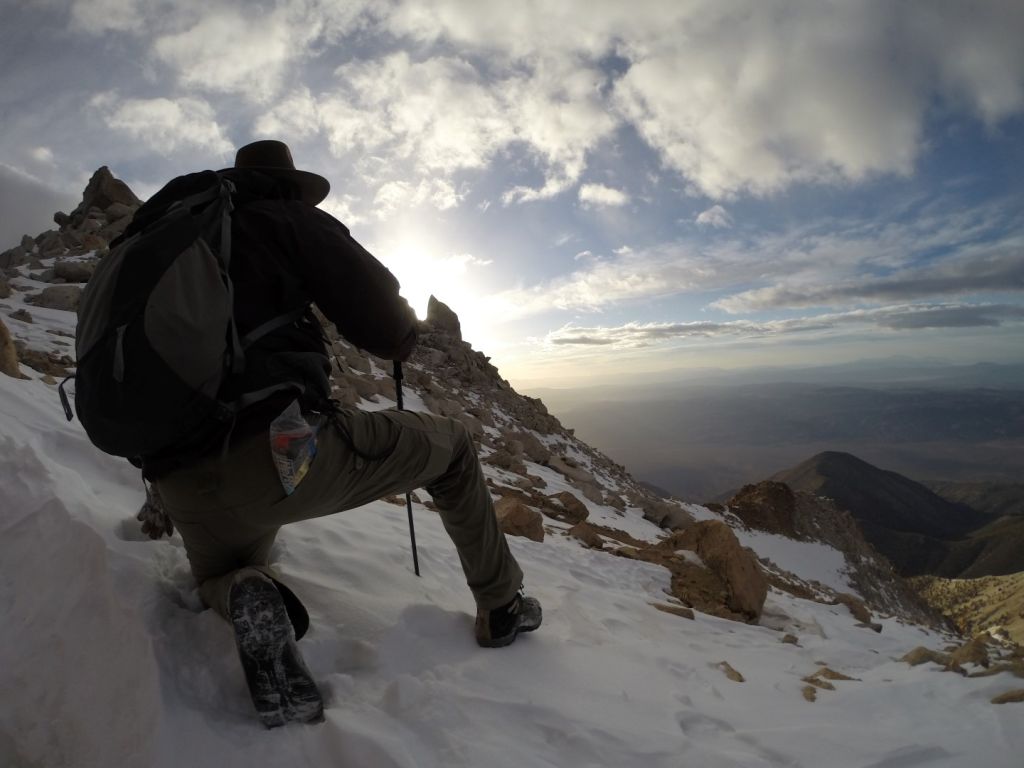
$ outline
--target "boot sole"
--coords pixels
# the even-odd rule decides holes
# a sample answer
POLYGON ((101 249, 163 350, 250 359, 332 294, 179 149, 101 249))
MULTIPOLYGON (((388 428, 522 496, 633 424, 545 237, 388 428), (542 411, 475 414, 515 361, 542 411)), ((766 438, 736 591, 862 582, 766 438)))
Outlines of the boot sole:
POLYGON ((291 624, 282 598, 274 584, 264 577, 253 576, 236 583, 231 590, 229 604, 230 619, 235 633, 236 643, 252 700, 260 720, 268 728, 278 727, 290 721, 315 722, 323 719, 323 704, 321 695, 297 648, 291 624))

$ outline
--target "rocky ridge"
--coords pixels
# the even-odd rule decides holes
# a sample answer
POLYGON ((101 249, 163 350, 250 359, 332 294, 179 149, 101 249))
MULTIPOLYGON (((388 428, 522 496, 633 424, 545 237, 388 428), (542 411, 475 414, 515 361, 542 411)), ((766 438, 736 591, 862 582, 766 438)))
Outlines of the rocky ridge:
MULTIPOLYGON (((849 581, 863 600, 863 605, 875 612, 901 616, 911 621, 935 626, 942 624, 942 619, 896 571, 892 564, 865 539, 852 515, 829 499, 801 491, 795 491, 783 482, 769 480, 756 484, 744 486, 727 504, 728 512, 735 517, 740 525, 797 540, 823 543, 845 554, 849 581)), ((773 585, 798 596, 810 593, 820 598, 837 600, 848 605, 855 614, 859 612, 849 597, 817 582, 809 583, 769 562, 762 562, 770 574, 773 585)), ((860 616, 861 622, 871 625, 870 617, 865 613, 860 616)))

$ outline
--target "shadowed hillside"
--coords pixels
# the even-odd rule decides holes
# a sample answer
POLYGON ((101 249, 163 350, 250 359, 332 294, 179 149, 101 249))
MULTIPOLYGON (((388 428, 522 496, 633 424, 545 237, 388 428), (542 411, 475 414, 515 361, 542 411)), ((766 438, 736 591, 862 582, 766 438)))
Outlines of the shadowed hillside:
POLYGON ((1024 569, 1024 520, 1011 517, 997 518, 975 510, 965 504, 948 501, 921 484, 894 472, 880 469, 847 453, 823 452, 792 468, 772 477, 796 489, 830 498, 856 518, 868 540, 906 575, 931 574, 948 577, 971 577, 1012 573, 1024 569))
POLYGON ((950 482, 934 481, 926 484, 937 494, 950 501, 966 504, 977 511, 997 516, 1010 515, 1024 515, 1024 483, 1009 484, 986 482, 950 482))

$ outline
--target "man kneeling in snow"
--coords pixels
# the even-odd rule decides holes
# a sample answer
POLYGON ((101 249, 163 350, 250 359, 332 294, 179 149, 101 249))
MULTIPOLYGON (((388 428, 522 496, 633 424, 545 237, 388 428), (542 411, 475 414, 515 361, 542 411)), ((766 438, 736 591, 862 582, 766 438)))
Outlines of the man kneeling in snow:
MULTIPOLYGON (((245 381, 237 383, 240 392, 254 391, 281 381, 302 381, 305 391, 286 390, 240 412, 227 449, 183 462, 180 456, 145 457, 144 467, 164 510, 180 531, 203 600, 231 623, 255 706, 264 725, 274 727, 290 720, 315 721, 322 718, 322 698, 294 642, 308 629, 308 615, 297 598, 268 567, 269 552, 281 525, 354 508, 385 496, 424 486, 433 497, 445 527, 454 542, 477 606, 476 639, 484 647, 504 646, 541 625, 540 603, 521 593, 523 575, 497 523, 473 443, 459 420, 409 412, 367 412, 330 403, 329 360, 320 327, 308 308, 313 301, 350 342, 381 357, 404 361, 416 343, 416 320, 391 273, 352 238, 344 225, 315 207, 329 192, 329 182, 319 175, 295 169, 286 144, 263 140, 238 149, 234 168, 220 172, 235 184, 230 273, 235 289, 235 320, 241 337, 272 319, 299 309, 301 318, 264 336, 246 351, 245 381), (291 493, 287 494, 271 453, 270 425, 296 397, 303 413, 327 414, 317 434, 315 457, 291 493)), ((145 205, 135 219, 145 220, 145 205)))

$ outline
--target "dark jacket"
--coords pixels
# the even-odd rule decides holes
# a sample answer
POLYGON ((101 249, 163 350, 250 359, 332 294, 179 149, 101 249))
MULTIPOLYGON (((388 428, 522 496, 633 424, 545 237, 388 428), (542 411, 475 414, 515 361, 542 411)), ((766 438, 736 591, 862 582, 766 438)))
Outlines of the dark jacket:
MULTIPOLYGON (((236 170, 223 173, 235 183, 230 272, 235 292, 235 318, 240 337, 273 318, 315 304, 350 343, 386 359, 406 360, 416 343, 416 316, 399 293, 399 284, 390 271, 352 238, 347 228, 327 213, 301 201, 287 183, 253 170, 236 170)), ((298 381, 306 388, 299 399, 305 409, 322 408, 330 396, 330 361, 322 329, 308 309, 301 319, 269 334, 247 350, 245 373, 229 381, 222 395, 228 400, 282 381, 298 381)), ((241 412, 232 428, 232 441, 263 431, 296 394, 292 392, 276 395, 241 412)), ((152 478, 190 463, 224 445, 194 446, 184 455, 144 457, 144 472, 152 478)), ((159 194, 175 200, 182 193, 169 185, 159 194)), ((133 225, 145 226, 145 205, 137 214, 133 225)), ((156 207, 163 202, 155 197, 146 204, 156 207)))

